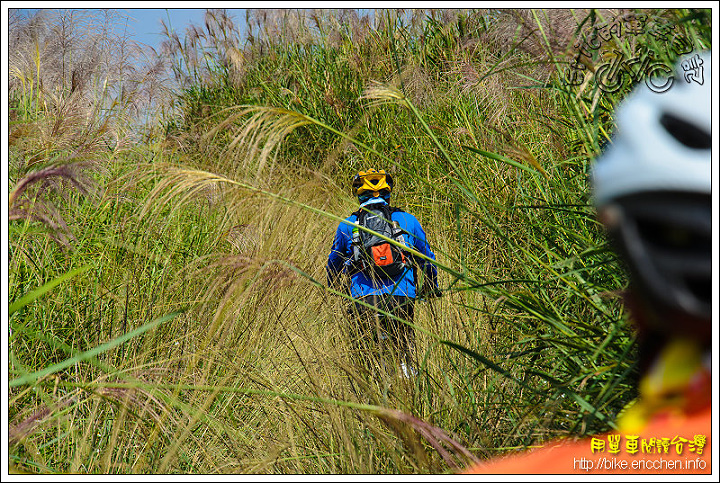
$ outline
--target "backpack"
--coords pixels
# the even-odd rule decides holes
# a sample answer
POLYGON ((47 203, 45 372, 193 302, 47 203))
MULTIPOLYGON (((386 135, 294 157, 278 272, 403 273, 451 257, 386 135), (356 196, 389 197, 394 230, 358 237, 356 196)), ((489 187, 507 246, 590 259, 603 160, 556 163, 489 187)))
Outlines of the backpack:
MULTIPOLYGON (((353 250, 353 259, 355 267, 369 276, 383 279, 394 278, 400 275, 411 266, 410 258, 401 248, 373 234, 358 228, 353 228, 352 246, 353 250)), ((393 240, 405 245, 405 240, 403 236, 406 232, 399 227, 398 223, 391 219, 392 213, 402 210, 384 205, 359 210, 354 213, 357 218, 357 224, 393 240)))

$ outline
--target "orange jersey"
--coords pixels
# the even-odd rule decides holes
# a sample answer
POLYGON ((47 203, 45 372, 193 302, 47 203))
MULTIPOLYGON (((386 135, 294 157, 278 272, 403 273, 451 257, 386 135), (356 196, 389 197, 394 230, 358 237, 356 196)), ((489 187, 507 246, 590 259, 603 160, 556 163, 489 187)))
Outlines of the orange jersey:
POLYGON ((472 474, 620 474, 624 475, 641 474, 711 474, 711 410, 708 408, 690 416, 677 414, 673 415, 666 414, 657 416, 643 429, 634 433, 622 433, 614 432, 575 441, 556 441, 537 449, 478 463, 464 472, 472 474))

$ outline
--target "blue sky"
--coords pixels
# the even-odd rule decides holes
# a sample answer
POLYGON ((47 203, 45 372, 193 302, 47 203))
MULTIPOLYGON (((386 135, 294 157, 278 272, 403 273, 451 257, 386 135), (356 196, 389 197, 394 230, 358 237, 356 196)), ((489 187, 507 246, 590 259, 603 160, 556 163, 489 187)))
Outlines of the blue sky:
POLYGON ((161 30, 161 20, 177 31, 181 37, 187 25, 191 23, 202 24, 204 16, 205 9, 184 9, 180 8, 174 9, 171 8, 167 9, 150 8, 146 9, 127 9, 129 16, 136 21, 130 23, 130 28, 134 27, 136 41, 155 47, 162 41, 161 30))
MULTIPOLYGON (((159 21, 163 20, 179 34, 181 38, 187 26, 191 23, 202 25, 206 9, 202 8, 198 9, 174 8, 137 8, 135 9, 126 9, 128 13, 135 21, 131 26, 135 29, 136 40, 151 46, 157 47, 163 38, 159 33, 163 30, 159 21)), ((227 9, 230 16, 235 18, 237 26, 244 25, 244 9, 227 9)))
MULTIPOLYGON (((122 10, 133 20, 127 25, 137 41, 157 48, 164 38, 159 34, 162 30, 161 19, 168 23, 181 37, 189 23, 203 24, 205 9, 201 8, 192 9, 186 8, 118 8, 115 10, 122 10)), ((244 9, 227 9, 230 15, 237 20, 236 25, 240 26, 244 25, 244 9)), ((158 5, 172 5, 167 2, 119 2, 109 2, 121 7, 126 6, 140 5, 147 3, 158 5)), ((77 3, 66 7, 61 3, 57 5, 62 8, 83 9, 77 7, 77 3)), ((31 9, 21 9, 30 13, 38 10, 37 8, 31 9)), ((32 4, 29 2, 11 2, 21 4, 32 4)), ((175 4, 182 4, 186 2, 178 2, 175 4)), ((53 3, 47 5, 52 8, 53 3)), ((92 5, 98 5, 94 1, 92 5)))
MULTIPOLYGON (((119 10, 128 15, 133 20, 127 25, 137 41, 158 48, 164 37, 159 33, 163 30, 159 21, 164 20, 182 37, 189 23, 203 24, 206 8, 169 8, 173 5, 184 5, 191 2, 145 1, 128 1, 122 2, 110 1, 105 4, 112 10, 119 10), (154 8, 129 8, 140 5, 148 5, 154 8)), ((306 2, 259 2, 255 1, 233 2, 222 1, 209 3, 208 7, 217 8, 223 8, 234 5, 241 5, 252 8, 349 8, 359 6, 358 2, 347 2, 339 6, 331 3, 318 5, 306 2)), ((21 10, 30 13, 38 11, 38 8, 22 8, 39 6, 51 9, 94 10, 82 8, 87 5, 98 6, 98 2, 51 2, 39 1, 12 1, 2 2, 10 8, 21 10)), ((245 8, 226 8, 230 17, 235 20, 235 24, 242 34, 245 23, 245 8)), ((395 7, 409 7, 401 2, 395 7)), ((423 7, 422 3, 413 7, 423 7)))

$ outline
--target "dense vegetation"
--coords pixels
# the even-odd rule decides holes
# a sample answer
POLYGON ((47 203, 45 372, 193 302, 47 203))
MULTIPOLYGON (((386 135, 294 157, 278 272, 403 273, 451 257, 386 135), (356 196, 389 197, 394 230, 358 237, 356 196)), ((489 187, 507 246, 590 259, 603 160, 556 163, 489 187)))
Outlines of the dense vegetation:
POLYGON ((636 80, 626 71, 623 84, 594 76, 600 65, 620 53, 628 59, 652 51, 655 62, 668 64, 690 48, 710 48, 710 13, 692 10, 618 11, 512 10, 248 11, 243 24, 222 11, 207 11, 205 23, 179 33, 168 27, 163 49, 151 53, 117 31, 126 19, 116 11, 44 11, 33 17, 10 11, 9 89, 9 457, 12 471, 51 473, 445 473, 513 449, 537 445, 551 438, 581 436, 609 429, 617 413, 633 398, 636 369, 634 333, 621 304, 626 278, 593 213, 587 177, 591 161, 612 133, 612 109, 636 80), (438 257, 443 298, 419 303, 416 317, 421 373, 414 381, 372 377, 355 363, 345 321, 346 297, 325 287, 324 265, 337 223, 355 209, 349 186, 352 173, 368 167, 386 168, 397 180, 393 202, 418 216, 438 257))

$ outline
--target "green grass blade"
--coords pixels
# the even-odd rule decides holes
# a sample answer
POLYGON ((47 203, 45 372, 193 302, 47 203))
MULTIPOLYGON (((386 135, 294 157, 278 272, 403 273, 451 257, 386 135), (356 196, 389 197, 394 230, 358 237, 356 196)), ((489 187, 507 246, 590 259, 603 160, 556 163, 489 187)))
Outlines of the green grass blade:
POLYGON ((46 376, 62 370, 76 363, 92 359, 99 354, 118 346, 136 336, 148 331, 165 322, 174 318, 182 312, 174 312, 157 319, 110 341, 58 363, 46 368, 9 381, 9 387, 15 387, 27 384, 31 384, 40 379, 46 376))
POLYGON ((77 275, 90 269, 92 265, 89 264, 69 272, 55 279, 32 291, 23 296, 8 306, 8 316, 12 316, 15 312, 44 295, 60 284, 72 278, 77 275))
POLYGON ((489 158, 498 161, 502 162, 515 167, 526 171, 533 174, 540 174, 535 170, 518 162, 497 154, 468 146, 462 145, 463 148, 475 153, 489 158))

